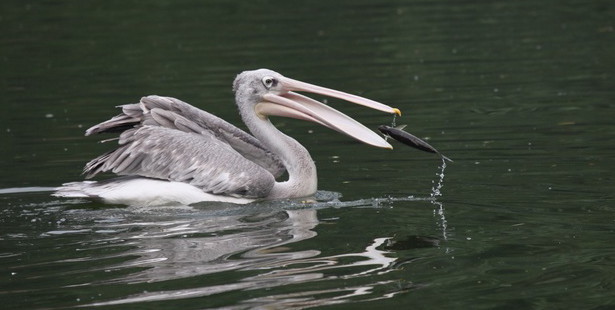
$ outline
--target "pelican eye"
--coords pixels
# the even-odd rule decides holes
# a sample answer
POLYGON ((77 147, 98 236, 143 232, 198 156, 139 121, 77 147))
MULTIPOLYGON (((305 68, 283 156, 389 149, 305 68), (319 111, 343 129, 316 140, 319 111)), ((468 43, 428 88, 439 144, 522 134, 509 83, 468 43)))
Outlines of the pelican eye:
POLYGON ((274 78, 269 76, 267 76, 262 79, 262 81, 263 85, 267 88, 269 89, 273 87, 277 86, 278 81, 274 78))

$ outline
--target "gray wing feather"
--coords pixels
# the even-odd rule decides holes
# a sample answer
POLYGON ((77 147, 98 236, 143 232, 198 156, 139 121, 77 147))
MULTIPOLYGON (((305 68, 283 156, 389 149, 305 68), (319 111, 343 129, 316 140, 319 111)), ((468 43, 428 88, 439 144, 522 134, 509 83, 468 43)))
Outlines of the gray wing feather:
POLYGON ((226 143, 209 134, 199 134, 192 132, 187 132, 159 126, 146 125, 124 131, 121 135, 119 141, 120 146, 115 150, 102 155, 88 163, 84 170, 88 178, 102 171, 111 171, 119 175, 134 175, 185 182, 199 188, 208 193, 253 198, 265 197, 269 193, 275 182, 274 176, 262 167, 248 160, 226 143))
POLYGON ((255 138, 246 132, 215 116, 174 98, 155 96, 142 97, 139 103, 120 106, 122 113, 87 130, 86 135, 108 132, 122 132, 118 140, 118 148, 102 155, 87 163, 84 169, 87 179, 101 172, 110 171, 120 175, 133 175, 185 182, 197 187, 208 193, 253 198, 266 197, 273 186, 277 177, 283 174, 285 170, 280 159, 255 138))
POLYGON ((142 98, 139 103, 122 105, 122 113, 109 120, 94 126, 86 131, 86 136, 97 133, 122 131, 139 126, 157 126, 181 131, 187 133, 207 134, 227 144, 244 157, 266 169, 277 178, 284 173, 285 169, 279 157, 272 153, 259 141, 251 135, 218 117, 175 98, 156 96, 148 96, 142 98))

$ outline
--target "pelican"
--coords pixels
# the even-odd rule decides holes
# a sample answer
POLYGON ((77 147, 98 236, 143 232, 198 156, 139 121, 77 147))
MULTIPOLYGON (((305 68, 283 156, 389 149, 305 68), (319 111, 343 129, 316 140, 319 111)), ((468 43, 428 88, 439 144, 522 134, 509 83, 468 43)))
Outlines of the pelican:
POLYGON ((121 132, 118 138, 118 147, 92 160, 85 165, 84 173, 88 179, 102 172, 112 172, 120 176, 106 181, 88 181, 65 183, 53 195, 61 197, 82 197, 99 198, 106 202, 131 205, 188 204, 203 201, 220 201, 236 203, 246 203, 259 199, 275 199, 309 197, 317 191, 317 170, 309 152, 297 141, 278 130, 269 120, 269 116, 282 116, 310 121, 348 135, 366 144, 382 148, 393 148, 382 137, 355 120, 332 108, 297 92, 309 92, 341 99, 391 114, 401 114, 400 110, 366 98, 292 79, 267 69, 240 72, 233 82, 233 90, 240 115, 251 135, 220 118, 175 98, 158 96, 143 97, 139 103, 122 105, 120 114, 88 129, 86 135, 111 132, 121 132), (277 181, 286 171, 288 180, 277 181))

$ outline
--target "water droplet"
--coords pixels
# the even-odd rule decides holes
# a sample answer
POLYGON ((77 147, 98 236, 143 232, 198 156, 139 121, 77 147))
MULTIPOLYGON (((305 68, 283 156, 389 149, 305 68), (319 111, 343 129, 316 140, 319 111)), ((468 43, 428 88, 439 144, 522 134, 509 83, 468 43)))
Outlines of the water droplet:
MULTIPOLYGON (((439 177, 439 179, 436 186, 432 188, 432 192, 430 195, 431 198, 436 198, 434 197, 442 196, 441 189, 443 186, 444 175, 444 171, 446 167, 446 162, 443 157, 442 160, 442 164, 439 168, 441 169, 439 173, 435 175, 439 177)), ((436 183, 433 181, 432 179, 432 183, 436 183)))

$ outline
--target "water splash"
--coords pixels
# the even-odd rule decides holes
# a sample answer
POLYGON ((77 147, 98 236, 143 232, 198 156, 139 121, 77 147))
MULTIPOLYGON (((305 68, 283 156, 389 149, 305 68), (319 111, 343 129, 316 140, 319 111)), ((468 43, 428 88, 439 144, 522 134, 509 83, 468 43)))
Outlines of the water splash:
POLYGON ((434 216, 438 216, 439 218, 436 224, 438 225, 442 233, 442 236, 443 240, 448 240, 448 224, 445 216, 445 212, 444 205, 443 203, 436 200, 432 200, 431 203, 437 208, 434 208, 434 216))
MULTIPOLYGON (((443 203, 437 200, 437 198, 442 196, 442 192, 441 190, 444 184, 444 179, 445 175, 444 173, 446 166, 446 159, 442 156, 442 165, 439 167, 440 171, 435 175, 439 177, 438 178, 437 184, 433 187, 430 196, 432 204, 436 206, 434 210, 434 216, 439 216, 438 225, 442 232, 442 236, 443 240, 448 240, 447 225, 447 221, 445 215, 445 211, 443 203)), ((433 180, 432 183, 436 183, 433 180)))
MULTIPOLYGON (((441 188, 443 187, 444 183, 444 179, 445 175, 444 172, 447 165, 446 164, 446 160, 443 156, 442 159, 442 165, 439 167, 440 169, 439 173, 436 174, 439 178, 435 187, 432 187, 432 191, 430 195, 430 197, 434 199, 438 197, 442 196, 441 188)), ((432 183, 436 183, 433 180, 432 183)))

